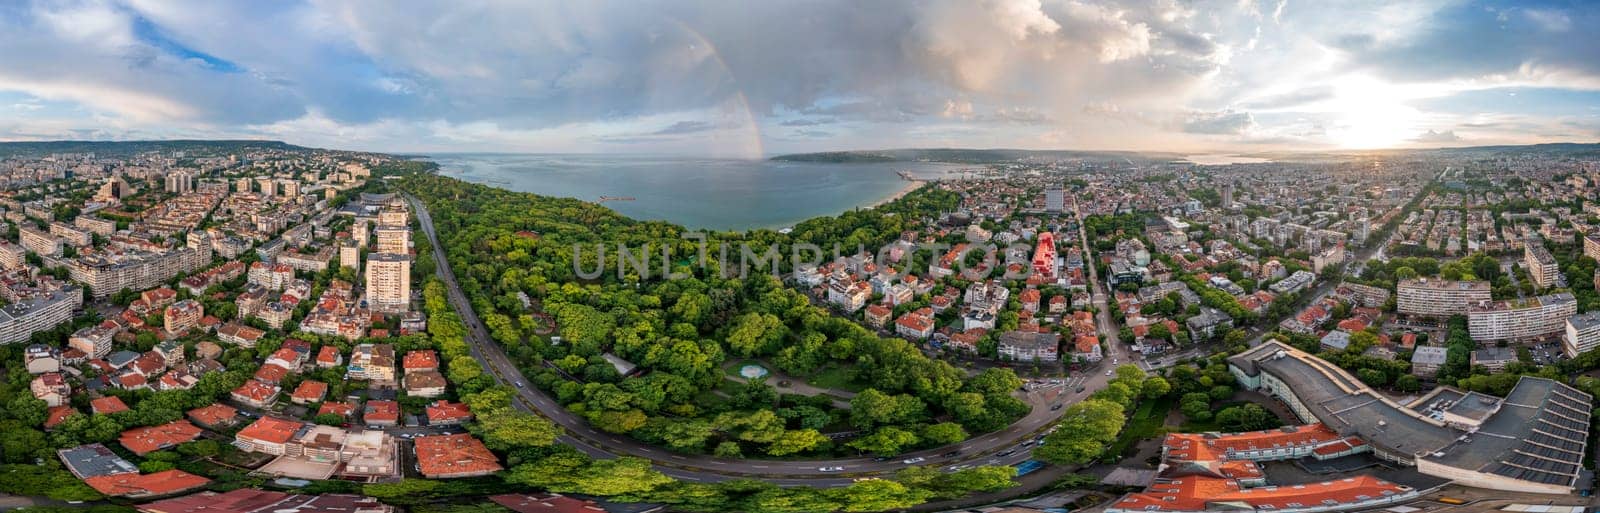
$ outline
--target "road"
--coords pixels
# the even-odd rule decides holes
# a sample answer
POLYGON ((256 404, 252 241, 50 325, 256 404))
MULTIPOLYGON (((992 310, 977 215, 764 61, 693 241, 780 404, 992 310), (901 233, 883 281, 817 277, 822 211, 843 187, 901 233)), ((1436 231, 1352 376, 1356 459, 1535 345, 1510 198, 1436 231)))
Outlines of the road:
MULTIPOLYGON (((1084 217, 1078 198, 1073 196, 1073 212, 1078 224, 1080 239, 1088 272, 1093 304, 1097 311, 1097 326, 1100 332, 1104 334, 1105 340, 1104 346, 1109 348, 1105 357, 1116 362, 1134 362, 1129 348, 1119 340, 1119 328, 1111 314, 1108 302, 1108 297, 1099 281, 1096 258, 1091 254, 1091 247, 1087 238, 1087 229, 1084 223, 1084 217)), ((1108 376, 1098 375, 1096 377, 1105 379, 1092 380, 1086 389, 1095 390, 1106 385, 1109 380, 1108 376)), ((1148 372, 1148 365, 1141 361, 1136 364, 1148 372)))
POLYGON ((918 457, 926 458, 925 465, 944 467, 961 464, 1014 464, 1028 459, 1033 438, 1055 423, 1064 409, 1052 410, 1049 405, 1069 403, 1082 399, 1105 384, 1106 379, 1098 374, 1094 384, 1086 385, 1082 393, 1062 387, 1058 389, 1030 390, 1024 398, 1035 407, 1024 418, 999 431, 981 434, 955 445, 906 453, 884 462, 865 457, 818 460, 766 460, 717 458, 704 455, 678 454, 620 435, 603 432, 563 407, 546 393, 528 385, 516 365, 493 340, 460 287, 437 238, 430 213, 417 198, 406 195, 434 252, 437 275, 447 288, 447 297, 467 327, 467 340, 475 358, 482 362, 498 383, 514 386, 517 390, 516 407, 536 413, 559 425, 565 432, 557 441, 572 446, 593 457, 608 458, 627 455, 648 459, 664 474, 684 481, 711 482, 742 478, 756 478, 781 485, 846 486, 857 477, 888 473, 907 467, 900 460, 918 457), (844 467, 843 472, 821 472, 820 467, 844 467), (958 449, 960 454, 951 458, 942 455, 958 449), (1003 458, 994 454, 1008 451, 1012 452, 1003 458))

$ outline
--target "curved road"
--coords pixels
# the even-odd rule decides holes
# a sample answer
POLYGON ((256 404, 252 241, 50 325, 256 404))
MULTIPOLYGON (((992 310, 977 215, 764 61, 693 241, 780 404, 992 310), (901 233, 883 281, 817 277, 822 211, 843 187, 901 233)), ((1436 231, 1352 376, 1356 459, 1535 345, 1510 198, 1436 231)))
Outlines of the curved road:
POLYGON ((573 446, 593 457, 607 458, 623 455, 640 457, 652 461, 657 469, 670 476, 686 481, 709 482, 740 478, 756 478, 782 485, 843 486, 852 483, 854 477, 892 472, 907 467, 901 460, 918 457, 927 458, 921 465, 947 467, 959 464, 1015 464, 1029 459, 1032 439, 1054 424, 1062 411, 1051 409, 1051 405, 1075 402, 1104 385, 1108 378, 1098 373, 1091 374, 1081 393, 1063 389, 1054 395, 1038 390, 1028 392, 1026 399, 1034 407, 1027 416, 1000 431, 982 434, 956 445, 908 453, 883 461, 860 457, 823 460, 756 460, 716 458, 712 456, 674 453, 624 436, 604 432, 593 427, 586 420, 571 413, 544 392, 526 384, 525 378, 499 345, 494 343, 458 283, 435 233, 430 214, 421 202, 408 194, 408 198, 434 251, 437 275, 447 287, 447 297, 468 328, 466 339, 474 354, 499 383, 516 386, 517 406, 550 419, 566 431, 557 441, 573 446), (821 472, 819 467, 844 467, 843 472, 821 472), (942 455, 959 449, 961 454, 949 458, 942 455), (993 454, 1008 451, 1004 458, 993 454))

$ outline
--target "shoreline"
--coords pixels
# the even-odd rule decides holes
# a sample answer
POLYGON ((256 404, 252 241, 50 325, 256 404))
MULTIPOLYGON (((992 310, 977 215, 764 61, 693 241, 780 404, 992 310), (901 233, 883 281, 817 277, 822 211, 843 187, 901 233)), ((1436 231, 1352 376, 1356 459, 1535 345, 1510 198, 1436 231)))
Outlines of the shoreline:
POLYGON ((888 197, 882 199, 861 208, 874 209, 902 198, 911 192, 919 188, 928 183, 927 180, 918 179, 908 181, 907 185, 888 197))

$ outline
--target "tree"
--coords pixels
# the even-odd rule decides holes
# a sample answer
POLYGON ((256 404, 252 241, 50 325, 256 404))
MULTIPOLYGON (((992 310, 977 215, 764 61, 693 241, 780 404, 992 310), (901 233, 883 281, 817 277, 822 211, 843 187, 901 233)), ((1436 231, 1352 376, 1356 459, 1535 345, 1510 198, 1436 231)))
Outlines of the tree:
POLYGON ((1086 464, 1104 452, 1107 445, 1115 440, 1125 421, 1123 405, 1110 401, 1089 399, 1066 408, 1055 431, 1046 437, 1045 444, 1034 450, 1034 456, 1044 461, 1060 464, 1086 464))
POLYGON ((1217 423, 1225 430, 1233 432, 1255 431, 1273 428, 1281 424, 1275 415, 1255 403, 1247 403, 1243 405, 1225 408, 1216 414, 1217 423))
POLYGON ((1144 398, 1153 399, 1164 396, 1171 391, 1171 386, 1167 380, 1160 376, 1151 376, 1145 379, 1141 387, 1144 398))
POLYGON ((1184 394, 1180 400, 1180 412, 1184 414, 1188 419, 1196 421, 1206 421, 1212 418, 1211 403, 1211 396, 1205 393, 1199 392, 1184 394))
POLYGON ((931 425, 923 429, 921 438, 929 444, 939 446, 952 444, 960 442, 964 440, 968 437, 968 432, 959 424, 946 422, 931 425))
POLYGON ((939 479, 935 481, 934 486, 940 497, 958 497, 973 493, 983 493, 999 491, 1016 485, 1014 478, 1017 472, 1013 467, 997 465, 987 465, 965 469, 944 475, 939 479))
POLYGON ((738 443, 731 441, 725 441, 718 444, 713 451, 713 455, 720 458, 738 458, 742 457, 742 452, 738 443))
POLYGON ((963 390, 987 395, 996 394, 1008 394, 1020 388, 1024 381, 1016 376, 1015 372, 1007 368, 991 367, 966 380, 963 390))
POLYGON ((876 454, 882 456, 889 456, 898 454, 906 448, 917 444, 919 440, 916 434, 893 426, 887 426, 879 428, 871 434, 859 437, 847 445, 861 451, 876 454))
POLYGON ((730 412, 719 415, 712 423, 713 428, 722 432, 735 434, 739 440, 757 443, 770 443, 778 439, 784 432, 785 422, 770 410, 760 410, 752 413, 736 412, 730 412))
POLYGON ((1400 376, 1396 379, 1395 386, 1396 389, 1402 392, 1415 392, 1421 389, 1420 381, 1415 375, 1405 374, 1400 376))
POLYGON ((771 456, 783 456, 808 451, 829 441, 828 437, 813 429, 788 430, 770 445, 767 452, 771 456))
POLYGON ((846 487, 830 489, 824 492, 838 503, 840 510, 848 512, 871 512, 905 508, 921 503, 932 493, 924 490, 912 489, 899 482, 881 479, 869 479, 857 481, 846 487))
POLYGON ((703 449, 705 442, 715 433, 708 421, 690 419, 671 422, 665 426, 662 433, 664 441, 670 449, 686 452, 697 452, 703 449))
POLYGON ((521 448, 538 447, 547 447, 553 444, 560 431, 554 424, 538 416, 506 408, 492 411, 486 414, 479 414, 475 431, 490 449, 501 451, 508 451, 521 448))

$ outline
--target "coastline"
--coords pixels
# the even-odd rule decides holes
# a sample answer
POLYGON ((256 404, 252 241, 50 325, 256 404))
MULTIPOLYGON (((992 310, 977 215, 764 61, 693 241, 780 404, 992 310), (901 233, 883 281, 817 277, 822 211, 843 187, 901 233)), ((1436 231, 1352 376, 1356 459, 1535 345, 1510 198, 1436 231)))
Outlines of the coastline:
POLYGON ((881 199, 862 208, 873 209, 897 200, 928 183, 926 180, 917 179, 908 181, 907 185, 899 190, 891 196, 881 199))

